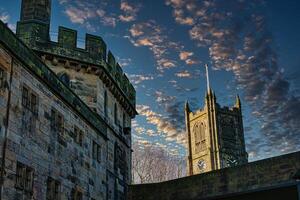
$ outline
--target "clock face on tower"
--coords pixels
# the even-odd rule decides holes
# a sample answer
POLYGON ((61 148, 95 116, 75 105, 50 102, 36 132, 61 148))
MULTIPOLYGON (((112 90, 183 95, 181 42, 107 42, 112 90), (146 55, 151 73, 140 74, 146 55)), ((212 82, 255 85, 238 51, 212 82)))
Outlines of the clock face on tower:
POLYGON ((238 165, 238 161, 237 160, 234 156, 228 155, 227 157, 226 155, 226 160, 225 160, 227 167, 232 167, 238 165))
POLYGON ((198 167, 201 172, 205 170, 206 166, 206 162, 203 160, 199 160, 197 164, 198 167))

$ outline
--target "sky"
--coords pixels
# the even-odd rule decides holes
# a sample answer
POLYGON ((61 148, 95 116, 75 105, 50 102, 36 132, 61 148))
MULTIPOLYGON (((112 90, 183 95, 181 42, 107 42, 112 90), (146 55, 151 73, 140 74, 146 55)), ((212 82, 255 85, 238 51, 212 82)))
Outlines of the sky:
MULTIPOLYGON (((52 0, 51 35, 52 40, 57 41, 58 25, 78 30, 78 47, 84 47, 85 33, 99 35, 104 39, 108 47, 116 57, 137 91, 137 110, 139 114, 132 122, 133 130, 133 141, 141 145, 153 145, 163 148, 171 154, 182 156, 186 156, 185 142, 184 102, 188 100, 193 111, 203 108, 206 85, 204 64, 209 64, 210 84, 216 95, 218 103, 222 106, 232 106, 235 101, 235 95, 239 93, 242 103, 245 140, 250 162, 256 160, 300 150, 300 30, 300 1, 296 0, 283 1, 275 0, 203 0, 68 0, 52 0)), ((14 31, 20 14, 20 0, 0 0, 0 19, 8 24, 10 28, 14 31)))

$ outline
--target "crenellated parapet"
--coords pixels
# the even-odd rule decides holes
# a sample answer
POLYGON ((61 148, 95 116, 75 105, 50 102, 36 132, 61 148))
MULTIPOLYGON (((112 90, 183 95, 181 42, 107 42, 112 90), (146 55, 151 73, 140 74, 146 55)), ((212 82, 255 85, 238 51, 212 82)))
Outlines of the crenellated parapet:
POLYGON ((54 64, 59 61, 64 62, 66 67, 74 67, 78 70, 85 70, 89 73, 94 73, 101 78, 108 88, 111 88, 112 93, 116 94, 126 109, 126 101, 135 113, 136 96, 136 92, 133 86, 110 50, 107 53, 107 45, 100 36, 86 34, 85 41, 85 48, 77 48, 77 31, 75 30, 60 26, 58 33, 58 42, 50 41, 49 36, 48 29, 44 28, 44 24, 37 22, 18 22, 17 35, 31 48, 41 54, 47 55, 47 59, 52 59, 54 64), (68 60, 63 61, 63 57, 68 60))

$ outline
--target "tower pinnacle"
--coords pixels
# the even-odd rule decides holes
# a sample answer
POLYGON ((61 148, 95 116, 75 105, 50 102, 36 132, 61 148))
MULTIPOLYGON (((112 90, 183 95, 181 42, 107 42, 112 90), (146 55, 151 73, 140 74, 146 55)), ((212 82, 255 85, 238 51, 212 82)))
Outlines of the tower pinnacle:
POLYGON ((239 96, 240 95, 236 95, 236 98, 235 107, 240 108, 241 108, 241 102, 239 96))

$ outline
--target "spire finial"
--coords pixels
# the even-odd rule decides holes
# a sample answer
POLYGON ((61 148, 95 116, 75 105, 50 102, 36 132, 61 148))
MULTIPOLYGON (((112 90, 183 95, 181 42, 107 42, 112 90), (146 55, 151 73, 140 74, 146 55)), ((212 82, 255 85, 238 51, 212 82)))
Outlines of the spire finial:
POLYGON ((209 77, 208 68, 208 64, 205 64, 206 72, 207 86, 207 92, 210 93, 210 88, 209 77))
POLYGON ((188 100, 185 102, 185 110, 189 112, 190 110, 188 100))
POLYGON ((241 108, 241 103, 239 95, 237 93, 236 98, 235 107, 240 108, 241 108))

